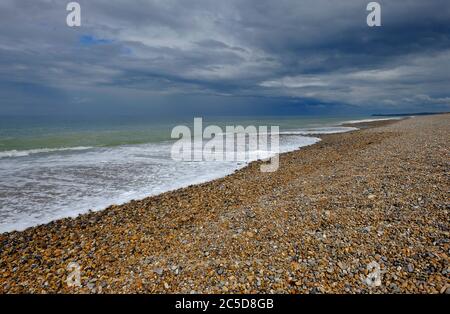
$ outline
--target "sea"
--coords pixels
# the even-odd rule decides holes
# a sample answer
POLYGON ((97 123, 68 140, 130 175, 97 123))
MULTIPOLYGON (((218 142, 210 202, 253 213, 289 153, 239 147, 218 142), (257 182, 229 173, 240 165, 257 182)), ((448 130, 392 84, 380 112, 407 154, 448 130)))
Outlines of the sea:
MULTIPOLYGON (((174 126, 184 125, 192 129, 194 117, 168 121, 123 116, 110 118, 79 117, 75 118, 35 117, 0 117, 0 233, 23 229, 66 217, 74 217, 80 214, 103 209, 113 204, 119 204, 191 185, 205 182, 228 175, 243 167, 254 159, 231 161, 177 161, 172 159, 171 148, 177 139, 170 138, 174 126)), ((203 118, 203 126, 216 125, 225 130, 225 126, 279 126, 279 152, 291 151, 320 141, 314 134, 327 134, 353 131, 357 128, 341 126, 346 122, 377 120, 367 116, 317 116, 247 117, 217 117, 203 118)))

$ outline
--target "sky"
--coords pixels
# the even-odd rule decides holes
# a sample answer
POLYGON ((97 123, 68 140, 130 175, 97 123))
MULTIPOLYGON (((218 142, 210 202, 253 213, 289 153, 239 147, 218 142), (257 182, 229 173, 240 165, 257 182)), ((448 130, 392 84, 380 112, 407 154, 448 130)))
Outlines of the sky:
POLYGON ((366 6, 371 1, 355 0, 338 1, 330 0, 123 0, 78 0, 81 7, 81 27, 68 27, 66 23, 68 1, 54 0, 0 0, 0 115, 144 115, 157 116, 215 114, 256 114, 279 115, 306 114, 387 113, 433 111, 450 111, 450 0, 380 0, 382 27, 368 27, 366 6))

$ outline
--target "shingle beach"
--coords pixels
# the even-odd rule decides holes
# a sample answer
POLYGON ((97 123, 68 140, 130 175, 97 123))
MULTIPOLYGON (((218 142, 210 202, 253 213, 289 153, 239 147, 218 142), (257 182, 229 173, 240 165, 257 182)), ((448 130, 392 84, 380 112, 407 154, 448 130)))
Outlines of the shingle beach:
POLYGON ((255 162, 227 177, 121 205, 115 205, 101 211, 64 219, 18 232, 0 234, 0 293, 450 293, 449 149, 450 129, 450 114, 365 124, 359 131, 321 136, 322 142, 280 156, 280 169, 273 173, 260 173, 260 162, 255 162), (68 285, 66 281, 73 268, 68 267, 72 262, 80 266, 81 287, 68 285), (366 279, 379 266, 379 282, 376 286, 369 284, 366 279))

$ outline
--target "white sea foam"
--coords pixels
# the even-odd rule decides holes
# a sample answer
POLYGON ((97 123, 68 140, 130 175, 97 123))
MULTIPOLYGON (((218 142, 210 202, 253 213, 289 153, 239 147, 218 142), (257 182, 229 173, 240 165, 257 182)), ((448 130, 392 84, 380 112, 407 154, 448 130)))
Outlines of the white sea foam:
POLYGON ((80 146, 78 147, 71 147, 49 148, 42 148, 36 149, 22 150, 18 150, 0 151, 0 158, 22 157, 27 156, 34 154, 47 153, 55 152, 68 151, 78 151, 91 149, 94 147, 88 147, 80 146))
POLYGON ((372 122, 390 120, 399 120, 405 118, 403 117, 391 117, 387 118, 378 118, 368 119, 352 120, 341 122, 340 125, 347 124, 352 124, 361 123, 372 122))
MULTIPOLYGON (((250 133, 247 135, 260 135, 258 136, 266 135, 270 136, 271 135, 310 135, 331 134, 342 133, 354 131, 359 130, 359 128, 354 127, 334 126, 329 127, 319 127, 303 128, 285 131, 281 131, 277 133, 273 132, 274 133, 266 133, 262 132, 256 133, 250 133)), ((218 133, 217 136, 222 136, 227 135, 227 133, 218 133)))
POLYGON ((318 127, 316 128, 308 128, 290 131, 286 131, 280 132, 280 135, 309 135, 318 134, 316 135, 325 134, 329 134, 344 133, 354 131, 359 129, 355 127, 318 127))

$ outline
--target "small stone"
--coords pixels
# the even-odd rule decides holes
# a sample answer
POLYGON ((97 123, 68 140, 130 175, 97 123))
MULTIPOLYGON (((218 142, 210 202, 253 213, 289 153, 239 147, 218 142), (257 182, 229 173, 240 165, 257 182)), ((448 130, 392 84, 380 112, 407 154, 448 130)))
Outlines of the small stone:
POLYGON ((316 266, 316 262, 315 259, 311 259, 313 258, 307 260, 307 264, 310 266, 316 266))
POLYGON ((249 211, 246 211, 246 216, 250 218, 255 218, 256 214, 251 210, 247 210, 249 211))
POLYGON ((400 293, 400 289, 398 287, 395 283, 391 283, 389 286, 390 290, 391 288, 392 293, 400 293))
POLYGON ((154 260, 150 257, 146 257, 145 259, 144 257, 143 263, 147 265, 151 264, 153 261, 154 260))
POLYGON ((412 273, 414 270, 414 268, 412 264, 408 264, 407 267, 408 272, 412 273))
POLYGON ((91 282, 87 283, 87 288, 90 290, 94 290, 95 287, 95 283, 91 282))
POLYGON ((162 268, 157 268, 153 270, 155 271, 154 272, 159 275, 162 275, 164 271, 162 268))
POLYGON ((345 270, 346 269, 346 265, 339 261, 337 264, 338 266, 341 270, 345 270))

